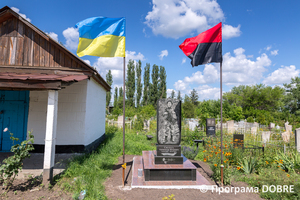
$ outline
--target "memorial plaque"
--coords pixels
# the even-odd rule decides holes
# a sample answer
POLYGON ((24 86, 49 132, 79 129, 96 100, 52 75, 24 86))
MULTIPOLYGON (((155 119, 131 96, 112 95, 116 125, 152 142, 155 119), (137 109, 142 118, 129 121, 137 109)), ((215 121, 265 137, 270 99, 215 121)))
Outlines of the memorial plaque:
POLYGON ((181 146, 179 145, 157 145, 157 156, 181 156, 181 146))
POLYGON ((174 99, 169 98, 167 99, 159 99, 158 101, 157 114, 157 140, 158 144, 162 145, 171 144, 175 145, 179 145, 181 140, 181 101, 174 99))
POLYGON ((156 156, 154 158, 155 160, 155 164, 182 164, 183 162, 183 157, 181 156, 156 156))
POLYGON ((215 119, 213 118, 207 118, 206 121, 206 132, 207 136, 216 136, 215 129, 216 131, 215 126, 215 119))
POLYGON ((242 148, 244 147, 244 134, 233 134, 233 147, 237 147, 242 148))

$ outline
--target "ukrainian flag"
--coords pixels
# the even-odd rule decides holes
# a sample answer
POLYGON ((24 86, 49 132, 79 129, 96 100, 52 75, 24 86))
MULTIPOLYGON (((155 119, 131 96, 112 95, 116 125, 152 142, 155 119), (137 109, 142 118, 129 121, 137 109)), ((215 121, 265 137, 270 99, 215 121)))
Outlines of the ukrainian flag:
POLYGON ((116 18, 96 17, 92 17, 94 18, 89 18, 78 23, 74 26, 79 29, 79 43, 77 51, 77 55, 80 57, 87 55, 102 57, 125 57, 125 18, 116 18))

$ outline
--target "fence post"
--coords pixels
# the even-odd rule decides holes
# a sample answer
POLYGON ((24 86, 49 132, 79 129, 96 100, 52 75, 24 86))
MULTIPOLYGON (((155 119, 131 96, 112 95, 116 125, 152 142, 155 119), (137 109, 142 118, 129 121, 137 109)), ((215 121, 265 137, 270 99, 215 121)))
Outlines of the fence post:
POLYGON ((296 129, 295 130, 295 143, 296 149, 300 154, 300 128, 296 129))
POLYGON ((286 144, 284 144, 284 154, 286 154, 286 144))

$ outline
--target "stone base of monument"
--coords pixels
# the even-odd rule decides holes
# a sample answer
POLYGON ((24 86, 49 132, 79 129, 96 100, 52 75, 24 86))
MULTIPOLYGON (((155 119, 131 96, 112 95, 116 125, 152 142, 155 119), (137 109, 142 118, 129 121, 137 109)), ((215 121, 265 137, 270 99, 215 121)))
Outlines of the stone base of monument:
POLYGON ((187 159, 183 156, 183 164, 176 164, 154 165, 154 154, 156 154, 156 151, 143 151, 143 156, 135 156, 133 160, 132 177, 132 188, 146 188, 169 189, 201 189, 201 187, 206 187, 206 190, 213 186, 197 171, 197 168, 187 159))
POLYGON ((178 180, 176 181, 184 180, 188 180, 195 181, 196 179, 196 168, 188 159, 183 156, 182 157, 178 156, 173 156, 168 158, 163 156, 156 156, 156 151, 143 151, 143 164, 145 181, 153 181, 178 180), (177 162, 180 164, 173 164, 177 162))

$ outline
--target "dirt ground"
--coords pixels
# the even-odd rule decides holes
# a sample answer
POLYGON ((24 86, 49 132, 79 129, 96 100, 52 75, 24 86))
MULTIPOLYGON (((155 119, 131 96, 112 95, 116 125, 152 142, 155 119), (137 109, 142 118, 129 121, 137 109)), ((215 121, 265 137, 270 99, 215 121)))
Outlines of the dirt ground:
MULTIPOLYGON (((241 193, 237 194, 231 193, 223 193, 220 195, 215 190, 212 194, 212 191, 208 191, 204 193, 197 189, 150 189, 130 188, 131 184, 132 165, 133 157, 135 157, 131 155, 127 155, 125 159, 127 164, 126 173, 125 184, 125 188, 121 188, 122 182, 122 169, 121 165, 123 160, 121 156, 119 159, 118 164, 114 166, 112 176, 106 180, 105 185, 107 198, 115 200, 121 199, 128 200, 138 200, 142 199, 153 200, 161 200, 162 198, 173 194, 175 199, 178 200, 208 199, 237 200, 243 199, 244 200, 261 199, 258 194, 252 193, 241 193)), ((217 185, 211 178, 212 172, 207 164, 201 161, 191 161, 197 168, 201 175, 202 175, 213 185, 217 185)), ((248 185, 242 182, 234 182, 230 187, 247 187, 248 185)))
MULTIPOLYGON (((128 155, 126 158, 127 166, 125 180, 126 180, 125 188, 121 187, 122 183, 122 157, 120 157, 118 163, 113 168, 112 175, 104 182, 108 199, 137 200, 143 199, 150 200, 161 200, 162 198, 173 194, 176 200, 199 199, 220 199, 241 200, 260 199, 259 194, 249 193, 241 193, 237 194, 231 193, 228 194, 224 193, 220 195, 216 191, 214 192, 208 191, 204 193, 196 189, 143 189, 135 188, 131 189, 132 173, 132 167, 133 155, 128 155)), ((61 190, 58 185, 54 185, 51 189, 47 187, 41 186, 42 180, 41 176, 34 177, 23 179, 16 179, 12 187, 5 193, 5 188, 0 185, 0 190, 1 194, 0 199, 19 200, 31 200, 50 199, 48 200, 62 199, 67 200, 72 199, 72 194, 66 192, 61 190)), ((211 179, 212 172, 206 163, 199 161, 191 161, 196 166, 198 171, 213 185, 217 184, 211 179)), ((247 187, 247 184, 240 182, 231 184, 232 187, 247 187)))

